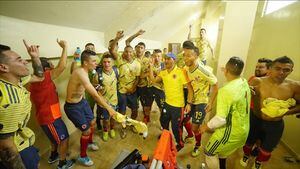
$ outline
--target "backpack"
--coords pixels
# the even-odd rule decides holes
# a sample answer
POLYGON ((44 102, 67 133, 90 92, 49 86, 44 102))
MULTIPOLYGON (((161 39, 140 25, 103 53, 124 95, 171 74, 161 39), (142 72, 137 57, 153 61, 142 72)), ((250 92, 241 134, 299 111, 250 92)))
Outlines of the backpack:
MULTIPOLYGON (((104 86, 103 85, 104 78, 102 74, 103 72, 103 68, 102 67, 98 67, 96 70, 96 71, 98 75, 98 82, 100 86, 104 86)), ((118 80, 119 74, 116 66, 114 66, 112 67, 115 74, 117 80, 118 80)))

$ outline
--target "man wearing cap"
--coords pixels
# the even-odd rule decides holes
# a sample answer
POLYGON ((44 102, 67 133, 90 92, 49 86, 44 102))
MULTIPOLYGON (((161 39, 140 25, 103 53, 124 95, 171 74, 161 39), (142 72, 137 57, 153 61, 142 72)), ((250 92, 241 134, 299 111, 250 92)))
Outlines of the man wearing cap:
POLYGON ((169 130, 169 123, 171 120, 172 127, 172 131, 177 143, 176 147, 177 151, 183 148, 184 144, 183 145, 182 132, 182 123, 184 112, 189 112, 191 107, 190 108, 190 104, 187 104, 184 109, 185 102, 184 104, 184 96, 183 89, 184 85, 187 85, 188 91, 188 103, 192 103, 193 94, 192 87, 186 73, 184 69, 179 68, 175 65, 176 57, 173 53, 167 53, 165 57, 165 70, 161 71, 155 78, 153 75, 153 63, 150 62, 150 73, 149 77, 152 82, 163 82, 166 98, 162 114, 161 113, 160 121, 163 128, 169 130))

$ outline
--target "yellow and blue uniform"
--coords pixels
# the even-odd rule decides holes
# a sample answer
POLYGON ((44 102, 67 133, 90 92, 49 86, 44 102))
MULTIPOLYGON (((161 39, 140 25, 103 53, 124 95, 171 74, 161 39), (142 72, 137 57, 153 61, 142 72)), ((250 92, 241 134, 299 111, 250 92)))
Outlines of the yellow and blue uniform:
MULTIPOLYGON (((23 82, 18 85, 13 84, 0 78, 0 133, 1 139, 5 138, 8 136, 14 136, 14 141, 19 152, 22 158, 22 160, 26 168, 37 169, 40 158, 38 154, 38 150, 32 146, 34 142, 35 137, 33 132, 28 128, 26 126, 30 118, 31 110, 30 93, 22 85, 29 81, 30 77, 27 77, 23 82)), ((0 168, 3 167, 0 161, 0 168)))
MULTIPOLYGON (((162 109, 164 101, 165 101, 165 94, 163 90, 163 83, 161 82, 149 82, 150 92, 151 104, 150 104, 151 106, 154 100, 155 100, 157 104, 157 106, 161 109, 162 109)), ((152 70, 153 68, 153 73, 154 77, 156 77, 162 69, 162 65, 160 64, 155 65, 154 63, 152 70)))
MULTIPOLYGON (((213 73, 206 69, 206 67, 202 64, 198 64, 196 68, 193 70, 187 70, 187 74, 193 88, 193 98, 191 108, 191 112, 192 122, 196 124, 201 124, 204 119, 206 114, 205 109, 206 106, 208 102, 208 96, 210 88, 211 85, 215 85, 217 83, 217 79, 213 74, 213 73)), ((186 69, 188 69, 187 66, 186 69)))
POLYGON ((136 58, 139 62, 141 66, 141 75, 139 79, 139 81, 137 85, 137 93, 138 97, 140 100, 143 107, 151 107, 152 102, 151 101, 151 97, 148 96, 151 95, 151 94, 149 86, 149 81, 146 75, 149 71, 149 65, 150 59, 144 56, 140 57, 142 58, 136 58), (142 78, 141 78, 141 76, 145 76, 146 77, 142 78))

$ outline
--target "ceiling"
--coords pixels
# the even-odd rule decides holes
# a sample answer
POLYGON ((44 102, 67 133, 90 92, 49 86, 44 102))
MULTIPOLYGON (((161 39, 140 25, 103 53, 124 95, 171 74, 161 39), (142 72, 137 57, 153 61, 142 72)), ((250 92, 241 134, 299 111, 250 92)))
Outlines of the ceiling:
POLYGON ((207 1, 124 1, 0 1, 0 15, 12 17, 37 22, 72 27, 97 31, 104 32, 105 36, 109 38, 115 35, 116 30, 124 29, 127 34, 131 34, 140 29, 145 29, 147 33, 143 34, 143 38, 152 40, 163 41, 174 35, 177 31, 191 23, 193 19, 198 19, 206 5, 207 1))

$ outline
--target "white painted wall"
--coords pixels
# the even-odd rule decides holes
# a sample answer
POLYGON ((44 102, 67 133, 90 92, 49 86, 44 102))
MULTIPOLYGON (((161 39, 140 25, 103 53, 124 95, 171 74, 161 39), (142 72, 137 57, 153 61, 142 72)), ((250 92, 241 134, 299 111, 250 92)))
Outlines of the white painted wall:
POLYGON ((78 45, 82 50, 87 42, 91 42, 95 44, 97 53, 98 52, 105 50, 104 45, 104 33, 100 32, 87 30, 68 27, 46 24, 34 22, 3 16, 0 15, 0 43, 11 47, 15 51, 25 58, 29 58, 22 41, 22 39, 26 39, 29 43, 36 44, 40 45, 40 55, 48 57, 55 57, 60 55, 61 51, 60 47, 56 44, 56 38, 63 39, 67 41, 69 46, 68 55, 72 55, 78 45))

